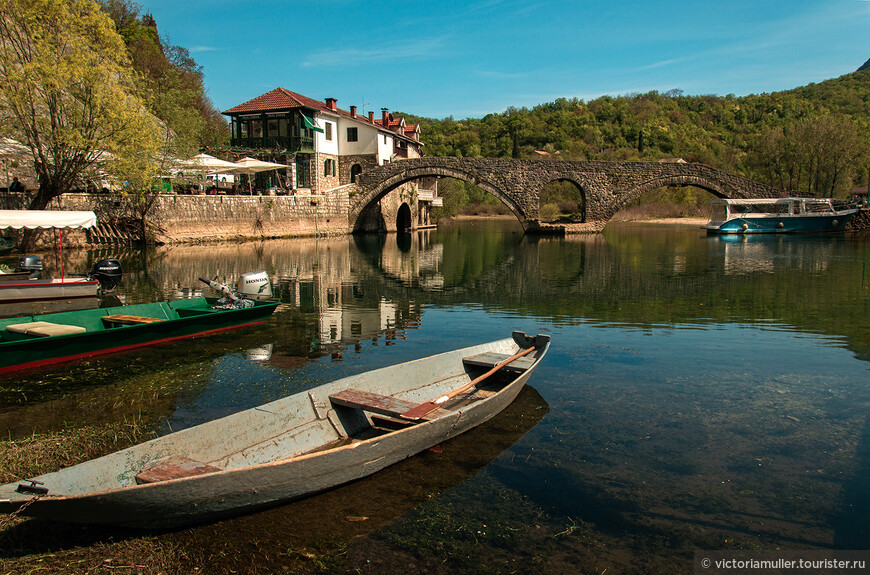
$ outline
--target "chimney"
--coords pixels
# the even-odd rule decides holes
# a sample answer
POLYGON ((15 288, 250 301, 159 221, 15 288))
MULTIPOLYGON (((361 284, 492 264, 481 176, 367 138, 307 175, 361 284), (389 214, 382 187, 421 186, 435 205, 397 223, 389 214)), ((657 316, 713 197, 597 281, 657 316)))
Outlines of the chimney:
POLYGON ((350 108, 350 113, 351 117, 356 117, 356 107, 355 105, 351 105, 350 108))
POLYGON ((374 123, 374 113, 373 111, 369 111, 368 114, 368 120, 373 123, 374 123))
POLYGON ((326 97, 325 102, 327 106, 330 110, 335 111, 337 110, 337 100, 334 98, 327 98, 326 97))
POLYGON ((389 122, 389 115, 388 108, 383 108, 381 109, 382 113, 382 120, 384 127, 388 126, 389 122))

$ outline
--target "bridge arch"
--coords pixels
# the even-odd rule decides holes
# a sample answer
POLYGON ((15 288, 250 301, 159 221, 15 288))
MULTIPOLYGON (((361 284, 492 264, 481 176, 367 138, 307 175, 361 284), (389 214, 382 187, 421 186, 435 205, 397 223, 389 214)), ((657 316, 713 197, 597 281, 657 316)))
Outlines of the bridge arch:
POLYGON ((349 215, 349 221, 353 231, 358 231, 361 224, 361 216, 383 197, 406 182, 432 176, 449 177, 465 181, 477 186, 497 198, 506 205, 525 228, 526 224, 525 212, 513 199, 510 194, 473 170, 436 166, 421 166, 401 171, 383 179, 377 177, 383 171, 383 167, 358 175, 357 181, 363 189, 362 193, 355 197, 349 215), (375 185, 370 184, 370 180, 375 180, 375 185))
POLYGON ((575 179, 569 176, 561 176, 548 181, 538 192, 538 196, 540 205, 539 210, 544 206, 544 197, 548 190, 554 186, 559 184, 568 185, 580 195, 580 201, 578 202, 578 212, 581 217, 579 223, 586 222, 587 216, 587 192, 583 184, 579 182, 575 179))
POLYGON ((738 190, 730 189, 719 182, 703 177, 692 175, 670 175, 652 178, 633 188, 627 190, 620 195, 619 202, 613 204, 612 210, 608 215, 608 220, 620 210, 641 196, 653 190, 670 186, 692 186, 703 190, 719 198, 737 198, 745 196, 738 190))
POLYGON ((356 163, 351 166, 350 173, 350 183, 356 183, 358 178, 362 171, 362 166, 358 163, 356 163))
POLYGON ((396 228, 399 233, 403 233, 411 229, 412 223, 411 209, 407 202, 403 202, 397 211, 396 222, 396 228))

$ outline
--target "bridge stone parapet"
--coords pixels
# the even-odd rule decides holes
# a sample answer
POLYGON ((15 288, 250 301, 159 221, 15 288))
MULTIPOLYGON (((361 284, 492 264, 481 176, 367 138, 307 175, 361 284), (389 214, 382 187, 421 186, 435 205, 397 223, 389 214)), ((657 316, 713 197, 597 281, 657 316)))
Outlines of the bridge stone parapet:
POLYGON ((355 231, 362 213, 390 191, 406 181, 428 176, 451 177, 470 182, 499 198, 514 214, 527 231, 557 231, 565 233, 598 232, 621 209, 647 191, 666 186, 697 186, 720 198, 779 197, 784 191, 707 165, 683 163, 517 160, 500 158, 423 157, 399 161, 374 168, 357 176, 359 192, 352 196, 348 221, 355 231), (572 181, 579 189, 584 199, 583 222, 566 226, 554 226, 542 223, 539 216, 540 196, 546 185, 555 181, 572 181))

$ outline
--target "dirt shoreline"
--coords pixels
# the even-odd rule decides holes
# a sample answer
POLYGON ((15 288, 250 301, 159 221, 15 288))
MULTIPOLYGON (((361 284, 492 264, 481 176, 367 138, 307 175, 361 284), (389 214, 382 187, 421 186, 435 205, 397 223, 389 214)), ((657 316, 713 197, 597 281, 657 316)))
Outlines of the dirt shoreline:
MULTIPOLYGON (((674 217, 672 218, 660 218, 640 219, 618 220, 611 220, 611 222, 620 223, 640 223, 657 224, 676 225, 699 226, 706 224, 709 218, 695 217, 674 217)), ((498 214, 496 215, 458 215, 451 218, 454 220, 470 220, 501 219, 514 220, 517 218, 510 214, 498 214)))
POLYGON ((707 223, 708 218, 688 217, 683 218, 662 218, 645 220, 627 220, 627 222, 636 223, 666 224, 671 225, 680 225, 701 226, 707 223))

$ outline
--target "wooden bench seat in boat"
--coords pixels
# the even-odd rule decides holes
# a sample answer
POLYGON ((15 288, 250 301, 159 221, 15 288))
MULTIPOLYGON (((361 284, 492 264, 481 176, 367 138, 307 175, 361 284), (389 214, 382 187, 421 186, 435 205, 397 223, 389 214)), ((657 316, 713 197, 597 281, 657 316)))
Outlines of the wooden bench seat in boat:
POLYGON ((142 484, 153 483, 163 481, 206 474, 221 471, 221 469, 189 458, 179 456, 167 460, 145 469, 135 476, 136 484, 142 484))
POLYGON ((125 314, 117 314, 113 315, 106 315, 101 318, 103 321, 111 325, 131 325, 151 323, 163 321, 165 319, 149 317, 129 315, 125 314))
MULTIPOLYGON (((464 358, 463 361, 466 365, 479 366, 477 367, 491 368, 510 357, 510 355, 492 352, 486 352, 464 358)), ((505 372, 521 373, 529 369, 534 365, 535 359, 530 356, 523 356, 513 361, 502 368, 505 372)))
POLYGON ((7 325, 5 330, 10 332, 15 333, 33 336, 44 337, 82 333, 86 332, 86 328, 78 326, 41 321, 37 321, 26 323, 7 325))
MULTIPOLYGON (((356 389, 347 389, 329 396, 330 400, 337 405, 359 409, 386 416, 399 417, 418 404, 393 397, 356 389)), ((440 408, 427 415, 424 419, 434 419, 449 412, 440 408)))

